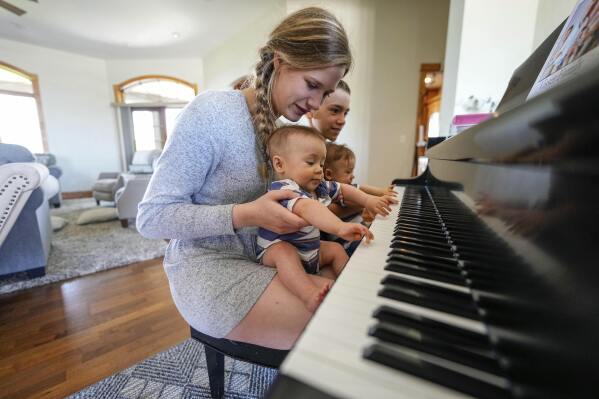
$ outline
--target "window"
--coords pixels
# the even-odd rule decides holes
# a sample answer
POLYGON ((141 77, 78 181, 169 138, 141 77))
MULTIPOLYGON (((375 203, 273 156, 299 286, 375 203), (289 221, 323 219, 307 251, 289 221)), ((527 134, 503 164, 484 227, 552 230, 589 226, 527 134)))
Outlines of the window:
POLYGON ((197 95, 197 85, 172 77, 156 75, 151 75, 130 79, 114 86, 116 104, 121 108, 121 114, 125 142, 131 142, 131 151, 127 151, 127 156, 133 151, 159 149, 163 148, 168 136, 172 131, 177 116, 184 106, 197 95), (128 115, 122 115, 123 111, 128 115))
POLYGON ((0 142, 22 145, 34 153, 48 152, 41 114, 41 104, 38 86, 37 76, 0 61, 0 142))
POLYGON ((147 78, 136 80, 127 84, 120 88, 120 92, 122 97, 122 102, 128 104, 151 103, 187 103, 196 95, 195 90, 193 86, 176 80, 169 80, 162 78, 147 78))

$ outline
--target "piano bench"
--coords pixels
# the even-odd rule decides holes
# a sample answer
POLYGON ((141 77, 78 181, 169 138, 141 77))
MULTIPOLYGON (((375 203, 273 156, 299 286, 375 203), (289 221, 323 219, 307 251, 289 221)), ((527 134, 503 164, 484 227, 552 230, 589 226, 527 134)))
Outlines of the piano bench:
POLYGON ((211 395, 212 399, 221 399, 224 395, 224 357, 225 355, 235 359, 271 368, 279 368, 279 367, 289 352, 288 350, 279 350, 246 343, 225 339, 216 338, 202 333, 191 327, 191 337, 202 343, 204 346, 206 361, 208 372, 211 395))

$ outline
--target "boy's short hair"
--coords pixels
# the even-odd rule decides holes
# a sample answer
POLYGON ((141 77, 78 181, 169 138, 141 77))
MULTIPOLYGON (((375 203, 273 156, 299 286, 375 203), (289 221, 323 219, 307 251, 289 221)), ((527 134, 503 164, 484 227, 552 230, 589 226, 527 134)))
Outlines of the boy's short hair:
POLYGON ((353 151, 348 147, 344 144, 339 144, 328 142, 326 145, 327 150, 324 168, 333 169, 333 164, 340 160, 355 161, 355 155, 353 151))
POLYGON ((286 125, 276 129, 270 136, 267 142, 267 147, 268 155, 271 159, 275 155, 279 155, 286 150, 286 146, 289 138, 295 135, 299 135, 316 138, 324 143, 325 141, 324 137, 315 129, 311 127, 299 125, 286 125))
POLYGON ((337 86, 337 89, 341 89, 345 91, 346 93, 351 95, 350 87, 349 86, 344 80, 340 80, 337 86))

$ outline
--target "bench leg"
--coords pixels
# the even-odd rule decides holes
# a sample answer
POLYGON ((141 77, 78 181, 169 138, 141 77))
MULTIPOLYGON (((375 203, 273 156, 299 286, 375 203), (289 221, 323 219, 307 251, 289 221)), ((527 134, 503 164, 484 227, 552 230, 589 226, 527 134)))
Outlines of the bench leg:
POLYGON ((206 345, 204 347, 207 367, 208 371, 210 389, 212 398, 215 399, 221 399, 224 395, 224 355, 206 345))

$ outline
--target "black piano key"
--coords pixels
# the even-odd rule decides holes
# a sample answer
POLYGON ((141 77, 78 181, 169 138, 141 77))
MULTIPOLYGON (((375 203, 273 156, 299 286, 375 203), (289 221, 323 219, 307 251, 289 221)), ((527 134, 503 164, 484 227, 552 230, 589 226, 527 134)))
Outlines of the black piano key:
POLYGON ((466 281, 462 276, 446 272, 418 266, 404 262, 392 261, 385 268, 385 270, 415 276, 447 283, 459 285, 463 286, 466 285, 466 281))
POLYGON ((445 220, 449 222, 468 222, 472 223, 477 221, 477 218, 470 214, 468 214, 461 212, 450 212, 443 210, 442 210, 440 214, 444 221, 445 220))
POLYGON ((506 383, 493 384, 481 379, 459 372, 448 367, 433 363, 433 359, 411 352, 400 350, 394 350, 385 345, 375 344, 366 348, 363 355, 367 359, 436 383, 480 398, 490 399, 512 397, 512 395, 506 383))
POLYGON ((476 309, 471 304, 466 306, 460 301, 455 301, 445 300, 428 295, 424 295, 414 290, 405 289, 400 287, 387 286, 378 291, 378 295, 390 299, 400 301, 446 313, 452 314, 471 319, 480 319, 476 309))
POLYGON ((490 238, 486 235, 475 236, 471 234, 467 234, 460 232, 452 231, 450 235, 452 240, 456 242, 456 245, 488 245, 492 246, 492 245, 497 243, 497 241, 494 237, 490 238))
POLYGON ((532 277, 527 275, 519 275, 516 273, 502 272, 495 270, 490 270, 471 268, 469 269, 465 269, 468 277, 474 281, 485 281, 490 280, 498 282, 502 282, 512 284, 525 284, 531 281, 532 277))
POLYGON ((425 210, 412 208, 402 208, 400 212, 399 211, 399 215, 408 215, 414 217, 420 217, 420 216, 428 218, 428 219, 437 220, 439 219, 439 215, 434 211, 425 210))
POLYGON ((460 291, 410 279, 396 275, 386 275, 381 281, 381 285, 390 285, 403 287, 413 289, 434 296, 442 298, 446 298, 458 301, 463 304, 467 304, 472 302, 473 298, 471 294, 466 292, 460 291))
POLYGON ((403 326, 411 327, 435 336, 440 340, 458 345, 476 348, 489 348, 489 342, 488 337, 482 334, 437 321, 423 316, 412 313, 393 307, 382 305, 377 308, 373 313, 373 317, 379 320, 398 325, 403 326))
POLYGON ((461 274, 461 270, 457 262, 453 262, 436 259, 435 258, 420 254, 415 254, 408 251, 403 251, 399 249, 393 249, 389 254, 387 260, 388 263, 393 262, 403 262, 435 270, 439 270, 455 274, 461 274))
POLYGON ((438 230, 439 231, 443 231, 444 229, 442 224, 438 222, 432 221, 424 221, 419 218, 415 217, 414 218, 408 217, 403 217, 400 215, 398 219, 398 224, 403 224, 407 225, 420 226, 424 228, 428 228, 434 231, 438 230))
POLYGON ((487 231, 475 224, 468 220, 446 220, 442 215, 441 220, 443 221, 443 225, 450 231, 465 231, 473 235, 478 235, 486 232, 487 231))
POLYGON ((458 257, 459 264, 466 270, 487 270, 495 272, 508 273, 517 273, 525 274, 524 268, 522 268, 520 263, 505 263, 497 262, 493 260, 487 261, 476 261, 464 260, 458 257))
POLYGON ((398 225, 394 231, 394 236, 422 236, 426 238, 437 240, 447 241, 449 239, 448 235, 441 231, 435 231, 421 228, 402 225, 398 225))
POLYGON ((408 248, 427 253, 438 254, 436 255, 447 257, 453 257, 452 251, 450 246, 446 245, 444 247, 421 242, 404 240, 405 239, 396 239, 391 241, 391 248, 408 248))
POLYGON ((393 248, 388 255, 388 260, 396 260, 416 263, 425 266, 433 267, 447 270, 457 272, 459 271, 459 265, 456 259, 449 257, 442 257, 430 254, 428 254, 403 248, 393 248))
POLYGON ((435 209, 431 202, 425 203, 419 202, 421 203, 412 203, 408 201, 405 201, 405 198, 409 198, 413 199, 415 197, 411 197, 409 196, 404 198, 404 201, 402 201, 401 210, 407 209, 422 210, 431 210, 435 211, 435 209))
POLYGON ((441 222, 437 221, 431 221, 421 220, 421 218, 417 216, 411 217, 400 216, 397 221, 396 224, 397 227, 402 226, 410 227, 414 228, 427 229, 433 232, 444 233, 446 230, 444 226, 441 222))
POLYGON ((442 239, 435 239, 429 238, 425 236, 420 236, 413 234, 408 235, 406 234, 399 234, 392 239, 391 244, 400 241, 413 242, 418 243, 437 248, 445 248, 450 250, 454 248, 448 241, 445 237, 442 239))
POLYGON ((402 217, 415 218, 419 221, 427 221, 436 223, 440 221, 439 215, 433 211, 433 212, 422 211, 411 209, 402 209, 398 215, 398 219, 401 219, 402 217))
POLYGON ((447 263, 451 265, 451 267, 458 267, 458 259, 454 257, 452 251, 445 249, 441 249, 433 247, 419 246, 404 242, 398 242, 390 244, 391 250, 389 254, 394 254, 410 256, 437 262, 442 263, 447 263))
POLYGON ((421 352, 428 353, 449 360, 497 375, 504 375, 494 355, 490 350, 483 354, 473 351, 441 341, 437 337, 418 330, 394 325, 382 322, 370 327, 368 333, 384 342, 401 345, 421 352))
POLYGON ((507 264, 520 263, 520 258, 507 251, 491 250, 472 250, 464 249, 456 245, 455 249, 461 260, 475 262, 479 261, 485 263, 492 263, 504 265, 507 264))

